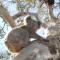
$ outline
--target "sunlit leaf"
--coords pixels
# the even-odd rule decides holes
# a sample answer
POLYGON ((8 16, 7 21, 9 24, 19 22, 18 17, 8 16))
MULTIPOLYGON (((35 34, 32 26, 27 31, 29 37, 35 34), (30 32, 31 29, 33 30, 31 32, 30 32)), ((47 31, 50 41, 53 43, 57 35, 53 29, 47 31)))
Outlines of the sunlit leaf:
POLYGON ((20 6, 17 6, 17 10, 21 10, 20 6))
POLYGON ((26 0, 26 2, 31 3, 32 3, 33 0, 26 0))

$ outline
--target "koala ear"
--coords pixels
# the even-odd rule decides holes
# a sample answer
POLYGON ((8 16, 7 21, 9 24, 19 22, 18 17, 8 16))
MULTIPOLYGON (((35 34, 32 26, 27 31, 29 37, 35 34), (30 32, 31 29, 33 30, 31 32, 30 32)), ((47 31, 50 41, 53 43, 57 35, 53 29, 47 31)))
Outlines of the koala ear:
POLYGON ((25 19, 27 20, 31 20, 31 16, 29 16, 25 19))
POLYGON ((32 16, 28 15, 24 17, 24 25, 28 25, 28 23, 31 19, 31 17, 32 16))
POLYGON ((29 23, 31 20, 32 19, 30 15, 29 14, 26 18, 26 22, 29 23))
POLYGON ((31 17, 32 16, 29 15, 25 16, 24 20, 26 20, 26 21, 31 19, 31 17))

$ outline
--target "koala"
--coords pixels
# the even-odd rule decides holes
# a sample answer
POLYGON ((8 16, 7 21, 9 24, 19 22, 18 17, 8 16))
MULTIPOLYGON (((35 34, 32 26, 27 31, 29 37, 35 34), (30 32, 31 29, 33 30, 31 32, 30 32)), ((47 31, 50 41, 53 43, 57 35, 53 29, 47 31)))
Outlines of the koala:
POLYGON ((6 39, 5 43, 9 50, 14 53, 18 52, 23 48, 29 44, 28 39, 29 41, 29 35, 27 31, 22 29, 19 27, 20 28, 15 28, 11 30, 13 31, 10 31, 6 39))
POLYGON ((32 16, 28 16, 26 19, 27 25, 26 26, 18 27, 13 28, 12 31, 11 30, 6 39, 6 42, 5 43, 9 50, 14 53, 18 52, 24 48, 25 47, 32 43, 30 40, 30 38, 35 38, 37 40, 42 41, 46 41, 44 39, 35 33, 37 29, 39 29, 41 25, 41 22, 37 21, 35 21, 30 17, 32 16))

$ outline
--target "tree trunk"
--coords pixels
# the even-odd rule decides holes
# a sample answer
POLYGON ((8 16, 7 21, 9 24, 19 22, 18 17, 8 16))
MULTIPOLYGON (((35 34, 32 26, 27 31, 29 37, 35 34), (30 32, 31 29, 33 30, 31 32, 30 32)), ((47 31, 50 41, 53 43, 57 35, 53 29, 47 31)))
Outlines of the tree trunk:
POLYGON ((16 25, 16 24, 14 20, 8 13, 4 8, 0 6, 0 16, 9 23, 12 28, 17 26, 16 25))
POLYGON ((53 10, 52 6, 48 5, 48 9, 49 19, 50 22, 55 22, 56 23, 57 22, 57 18, 54 16, 53 11, 53 10))

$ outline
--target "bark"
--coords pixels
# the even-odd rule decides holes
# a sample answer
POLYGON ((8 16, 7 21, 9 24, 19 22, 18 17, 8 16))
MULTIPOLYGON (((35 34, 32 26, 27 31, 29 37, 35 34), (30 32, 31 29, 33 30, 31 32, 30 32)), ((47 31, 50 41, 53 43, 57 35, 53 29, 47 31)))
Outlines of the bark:
POLYGON ((49 17, 49 21, 54 22, 56 23, 58 19, 58 18, 55 17, 53 13, 53 9, 52 6, 48 5, 48 11, 49 17))
POLYGON ((13 19, 16 19, 21 16, 26 16, 28 14, 25 12, 18 12, 18 13, 13 16, 12 15, 13 19))
POLYGON ((12 28, 17 26, 16 25, 16 24, 14 20, 8 13, 4 8, 0 6, 0 16, 9 23, 12 28))
POLYGON ((46 59, 49 58, 49 51, 48 47, 45 46, 45 45, 37 43, 38 42, 33 42, 32 44, 26 47, 22 50, 19 52, 19 54, 12 60, 46 60, 44 59, 48 60, 46 59), (45 57, 46 55, 47 57, 48 58, 45 57))
POLYGON ((49 16, 48 14, 49 18, 49 22, 54 23, 56 23, 58 20, 59 19, 55 17, 53 13, 53 12, 54 0, 44 0, 45 3, 48 7, 48 12, 49 16))

